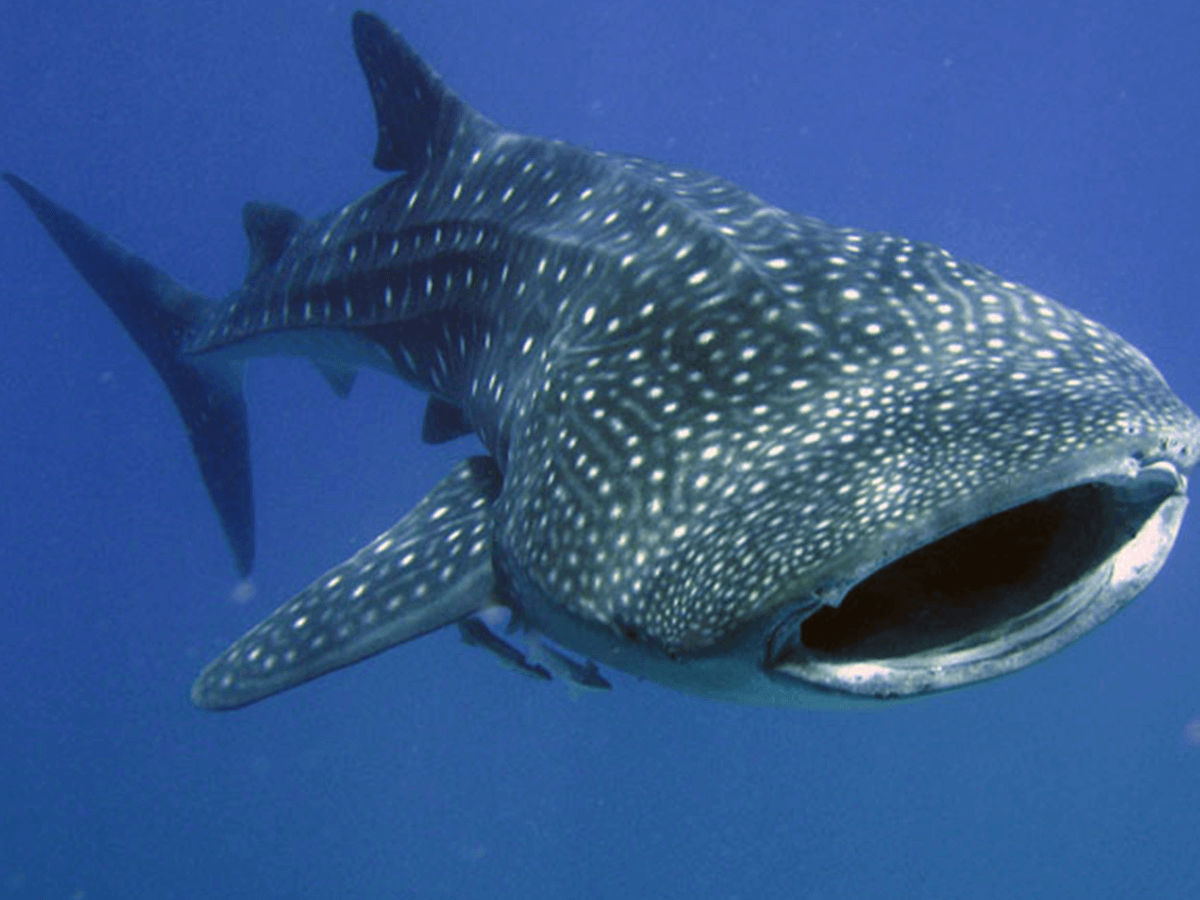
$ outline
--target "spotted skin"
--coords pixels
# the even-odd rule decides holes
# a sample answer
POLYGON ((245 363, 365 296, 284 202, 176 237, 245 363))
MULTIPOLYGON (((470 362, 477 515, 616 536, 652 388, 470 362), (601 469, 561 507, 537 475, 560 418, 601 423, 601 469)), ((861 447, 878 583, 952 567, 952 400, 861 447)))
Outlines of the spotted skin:
MULTIPOLYGON (((865 541, 923 523, 1009 477, 1043 472, 1094 448, 1192 429, 1192 420, 1140 353, 1101 327, 1052 301, 931 247, 888 236, 832 229, 811 220, 794 220, 739 194, 740 205, 720 219, 733 234, 662 284, 623 296, 621 305, 587 306, 577 313, 580 342, 546 364, 534 411, 520 420, 497 514, 514 569, 541 573, 541 588, 583 616, 614 622, 673 651, 702 649, 780 601, 802 577, 835 580, 865 541), (772 227, 747 246, 743 229, 762 229, 764 219, 772 227)), ((735 198, 719 183, 719 209, 730 209, 735 198)), ((666 173, 656 187, 674 186, 666 173)))
MULTIPOLYGON (((1109 617, 1152 579, 1174 540, 1200 443, 1200 423, 1140 352, 1101 325, 1039 294, 923 242, 836 227, 784 212, 715 176, 507 132, 462 103, 395 33, 373 16, 357 14, 353 35, 379 120, 376 166, 398 174, 362 198, 311 222, 278 207, 250 205, 245 216, 253 264, 243 287, 190 318, 178 356, 233 366, 246 357, 283 352, 310 357, 342 391, 359 365, 392 373, 431 395, 423 432, 431 442, 474 431, 489 457, 462 464, 396 527, 291 600, 206 669, 193 692, 197 704, 218 709, 243 705, 500 603, 526 627, 580 654, 684 690, 730 700, 789 704, 834 691, 885 698, 957 686, 1027 665, 1109 617), (903 631, 894 658, 846 657, 804 645, 802 618, 833 609, 886 566, 1005 510, 1042 502, 1066 532, 1086 531, 1089 518, 1106 521, 1087 539, 1056 534, 975 598, 1001 593, 1016 612, 998 625, 995 616, 937 606, 959 585, 939 585, 926 599, 935 614, 954 621, 945 647, 903 631)), ((985 540, 1012 540, 996 526, 985 540)))
POLYGON ((405 517, 351 557, 323 575, 236 642, 206 668, 193 685, 192 698, 200 707, 233 708, 369 657, 402 640, 411 639, 478 610, 481 598, 489 597, 491 578, 491 506, 500 484, 499 474, 490 459, 479 457, 463 461, 405 517))

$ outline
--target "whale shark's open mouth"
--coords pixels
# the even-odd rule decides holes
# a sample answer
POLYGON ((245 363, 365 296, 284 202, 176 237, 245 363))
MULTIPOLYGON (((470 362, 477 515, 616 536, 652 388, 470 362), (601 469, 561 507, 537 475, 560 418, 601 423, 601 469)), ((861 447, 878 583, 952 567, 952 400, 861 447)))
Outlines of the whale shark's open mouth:
POLYGON ((889 563, 852 587, 837 605, 796 613, 776 627, 767 645, 766 670, 832 691, 879 698, 911 696, 969 684, 1026 666, 1081 636, 1122 608, 1156 575, 1174 542, 1186 504, 1186 481, 1173 465, 1162 462, 1142 467, 1135 476, 1093 481, 1066 488, 975 522, 889 563))

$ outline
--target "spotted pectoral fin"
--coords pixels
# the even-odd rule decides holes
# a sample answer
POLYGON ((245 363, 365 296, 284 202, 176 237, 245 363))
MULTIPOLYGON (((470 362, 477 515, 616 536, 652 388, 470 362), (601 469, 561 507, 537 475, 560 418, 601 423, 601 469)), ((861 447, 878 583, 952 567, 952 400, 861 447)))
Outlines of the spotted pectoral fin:
POLYGON ((492 505, 501 485, 501 475, 490 458, 476 457, 461 462, 413 511, 359 552, 318 579, 231 646, 202 672, 192 688, 193 703, 207 709, 233 709, 260 700, 459 620, 495 603, 491 549, 492 505))

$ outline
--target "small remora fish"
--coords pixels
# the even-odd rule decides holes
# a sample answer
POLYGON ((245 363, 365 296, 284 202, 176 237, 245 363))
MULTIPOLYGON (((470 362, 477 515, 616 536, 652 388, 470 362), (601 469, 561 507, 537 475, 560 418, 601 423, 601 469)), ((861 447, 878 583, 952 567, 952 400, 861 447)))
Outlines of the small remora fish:
POLYGON ((594 661, 588 660, 581 662, 570 657, 549 644, 539 644, 536 649, 535 658, 577 693, 581 690, 590 691, 604 691, 611 690, 611 684, 600 672, 594 661))
POLYGON ((430 394, 422 435, 432 443, 474 432, 488 453, 461 463, 389 531, 310 585, 216 659, 195 682, 193 701, 211 709, 239 707, 500 604, 527 628, 584 658, 704 696, 753 703, 804 706, 917 695, 965 685, 1024 667, 1076 639, 1125 605, 1153 579, 1172 547, 1186 503, 1186 476, 1198 458, 1200 423, 1138 350, 1081 314, 923 242, 835 227, 780 211, 717 177, 506 132, 467 106, 377 17, 354 16, 354 42, 378 116, 377 168, 398 174, 364 197, 311 222, 281 207, 250 203, 243 215, 252 257, 244 286, 212 304, 124 250, 15 176, 5 176, 157 368, 177 406, 241 572, 253 563, 253 509, 241 365, 249 357, 282 352, 310 357, 343 395, 361 365, 392 373, 430 394))
POLYGON ((505 667, 534 679, 547 681, 553 679, 550 671, 540 665, 529 661, 524 654, 492 632, 485 624, 478 619, 471 617, 458 621, 461 639, 465 644, 485 650, 495 656, 505 667))

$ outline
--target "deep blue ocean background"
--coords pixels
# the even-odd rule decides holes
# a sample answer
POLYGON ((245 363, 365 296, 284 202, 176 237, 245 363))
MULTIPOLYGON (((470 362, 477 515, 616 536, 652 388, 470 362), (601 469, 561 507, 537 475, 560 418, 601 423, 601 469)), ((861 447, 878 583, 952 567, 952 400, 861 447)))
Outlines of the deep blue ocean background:
MULTIPOLYGON (((201 665, 291 594, 391 524, 474 444, 420 445, 421 397, 400 383, 364 372, 350 400, 339 402, 307 364, 265 359, 247 370, 260 538, 252 598, 242 590, 169 398, 138 351, 9 190, 0 199, 0 900, 283 898, 1019 898, 1200 897, 1200 529, 1194 510, 1163 573, 1131 608, 1072 648, 1018 675, 947 696, 872 713, 812 713, 719 706, 614 674, 614 691, 573 701, 564 689, 515 677, 447 630, 236 714, 195 711, 186 693, 201 665)), ((377 7, 469 102, 508 127, 719 172, 781 206, 836 222, 933 241, 1083 310, 1145 349, 1184 399, 1200 406, 1200 12, 1196 2, 826 2, 381 0, 377 7)), ((319 214, 376 185, 373 114, 350 44, 348 2, 5 0, 0 33, 0 161, 190 286, 219 297, 242 280, 246 257, 239 207, 253 197, 319 214)))

